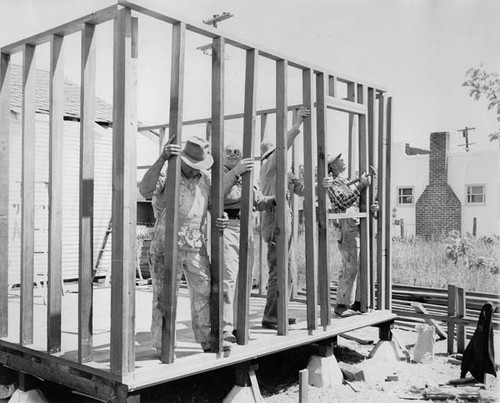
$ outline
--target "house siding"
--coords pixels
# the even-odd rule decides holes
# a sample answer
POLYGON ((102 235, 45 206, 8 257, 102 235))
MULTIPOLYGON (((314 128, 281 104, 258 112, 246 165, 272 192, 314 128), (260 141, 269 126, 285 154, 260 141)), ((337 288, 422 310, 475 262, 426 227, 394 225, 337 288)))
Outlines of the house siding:
MULTIPOLYGON (((79 160, 80 126, 79 122, 65 121, 63 137, 63 189, 62 274, 64 279, 78 278, 79 242, 79 160)), ((36 120, 35 185, 35 273, 43 278, 47 274, 48 254, 48 178, 49 124, 47 115, 37 113, 36 120)), ((95 141, 94 221, 94 265, 111 216, 112 166, 112 134, 110 129, 104 129, 96 124, 94 129, 95 141)), ((22 209, 21 192, 22 140, 21 120, 13 118, 10 125, 10 177, 9 200, 10 204, 9 217, 9 283, 14 284, 20 281, 21 216, 22 209)), ((99 273, 106 273, 110 265, 111 236, 109 237, 104 254, 99 266, 99 273)))

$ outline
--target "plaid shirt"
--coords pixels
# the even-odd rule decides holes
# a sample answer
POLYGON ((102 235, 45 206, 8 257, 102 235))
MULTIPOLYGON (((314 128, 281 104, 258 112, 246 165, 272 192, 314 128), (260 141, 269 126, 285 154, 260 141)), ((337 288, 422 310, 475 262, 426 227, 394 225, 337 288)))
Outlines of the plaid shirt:
POLYGON ((328 192, 333 211, 335 213, 344 213, 349 208, 354 205, 357 201, 360 195, 359 191, 356 189, 351 189, 347 184, 348 180, 339 176, 334 178, 331 186, 328 190, 328 192))
MULTIPOLYGON (((351 189, 347 184, 349 180, 338 176, 333 179, 333 183, 328 190, 328 194, 331 202, 332 208, 334 213, 344 213, 348 210, 354 213, 358 212, 357 202, 360 194, 357 189, 351 189)), ((359 220, 354 218, 334 219, 334 226, 338 231, 334 234, 337 241, 342 242, 344 232, 359 231, 359 220)))

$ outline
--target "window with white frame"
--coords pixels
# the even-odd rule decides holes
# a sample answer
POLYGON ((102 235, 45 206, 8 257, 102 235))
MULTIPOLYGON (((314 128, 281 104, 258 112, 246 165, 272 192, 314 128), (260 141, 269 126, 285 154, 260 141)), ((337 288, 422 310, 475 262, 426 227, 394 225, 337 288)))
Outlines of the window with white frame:
POLYGON ((414 204, 414 188, 412 187, 398 187, 398 204, 401 205, 409 205, 414 204))
POLYGON ((467 185, 466 188, 466 200, 467 204, 484 204, 486 200, 485 197, 485 190, 486 186, 484 185, 467 185))

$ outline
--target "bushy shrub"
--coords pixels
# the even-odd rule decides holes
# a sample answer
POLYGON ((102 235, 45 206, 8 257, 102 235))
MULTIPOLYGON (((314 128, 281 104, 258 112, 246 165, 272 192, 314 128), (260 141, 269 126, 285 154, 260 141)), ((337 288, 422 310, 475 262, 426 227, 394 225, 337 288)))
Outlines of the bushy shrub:
POLYGON ((489 270, 493 274, 499 274, 499 262, 493 257, 489 256, 491 251, 489 249, 493 247, 498 249, 499 243, 499 237, 495 235, 491 236, 484 236, 477 239, 469 236, 469 234, 463 237, 461 237, 458 231, 451 231, 445 242, 447 243, 446 248, 446 256, 457 265, 460 258, 469 269, 476 269, 481 268, 489 270))

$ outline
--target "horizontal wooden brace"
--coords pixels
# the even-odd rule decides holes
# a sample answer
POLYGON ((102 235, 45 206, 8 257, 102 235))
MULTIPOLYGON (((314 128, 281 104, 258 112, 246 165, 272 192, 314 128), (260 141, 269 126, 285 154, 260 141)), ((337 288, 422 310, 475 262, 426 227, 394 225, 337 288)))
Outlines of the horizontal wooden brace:
MULTIPOLYGON (((163 128, 168 128, 170 123, 164 123, 162 124, 143 126, 139 127, 137 131, 148 131, 157 130, 163 128)), ((199 124, 210 123, 212 120, 211 116, 210 118, 203 118, 191 120, 183 122, 183 126, 194 125, 199 124)), ((224 120, 244 119, 244 113, 238 113, 236 114, 225 115, 224 120)), ((256 114, 259 115, 276 113, 276 108, 268 108, 270 109, 265 109, 257 111, 256 114)), ((288 106, 288 110, 291 111, 297 109, 299 109, 302 105, 297 104, 297 105, 288 106)))
MULTIPOLYGON (((323 73, 337 77, 339 81, 348 83, 352 82, 364 85, 375 89, 382 92, 386 91, 386 89, 367 82, 358 80, 332 71, 326 70, 322 67, 313 65, 296 59, 291 59, 286 55, 271 49, 266 49, 246 41, 240 39, 233 36, 229 37, 224 35, 226 44, 234 46, 244 50, 257 49, 260 55, 275 61, 283 60, 287 60, 289 66, 303 70, 310 69, 317 73, 323 73)), ((186 30, 205 36, 212 39, 221 36, 221 31, 212 27, 189 21, 184 18, 173 16, 168 16, 139 5, 127 0, 118 0, 119 5, 130 8, 135 11, 172 24, 182 21, 186 22, 186 30)))
MULTIPOLYGON (((110 373, 108 369, 104 369, 97 367, 95 361, 88 364, 79 364, 78 362, 69 360, 58 355, 48 354, 44 351, 36 350, 21 345, 16 342, 12 342, 1 338, 0 343, 0 364, 4 363, 4 356, 7 354, 23 357, 29 361, 41 363, 45 363, 46 365, 57 366, 68 369, 76 374, 85 374, 100 378, 107 379, 114 382, 121 382, 122 377, 110 373)), ((45 379, 42 375, 40 377, 45 379)), ((31 371, 25 371, 29 373, 31 371)))
MULTIPOLYGON (((361 114, 366 114, 366 107, 363 105, 331 97, 327 97, 327 107, 330 109, 334 109, 350 113, 361 114)), ((161 123, 163 124, 150 125, 138 127, 138 131, 152 131, 170 127, 168 123, 161 123)), ((183 122, 183 126, 195 125, 199 124, 210 123, 212 120, 210 116, 206 118, 195 119, 183 122)), ((276 108, 269 108, 256 111, 257 115, 271 114, 276 113, 276 108)), ((224 116, 225 120, 243 119, 244 115, 243 113, 238 113, 224 116)), ((299 104, 294 105, 288 106, 288 111, 293 111, 303 106, 299 104)), ((314 106, 316 106, 315 102, 314 106)))
POLYGON ((105 378, 100 378, 84 373, 79 373, 69 366, 59 366, 45 359, 40 360, 18 355, 17 352, 13 353, 7 353, 3 352, 0 355, 0 364, 13 370, 28 374, 49 381, 60 384, 88 395, 103 401, 108 401, 113 398, 118 388, 127 388, 119 383, 111 381, 105 378))
MULTIPOLYGON (((451 323, 460 325, 473 326, 477 325, 478 320, 474 318, 461 317, 435 314, 424 314, 415 312, 399 310, 400 309, 394 309, 391 311, 400 317, 407 317, 425 319, 423 320, 429 319, 451 323)), ((492 326, 495 330, 500 329, 500 324, 492 322, 492 326)))
POLYGON ((327 108, 355 114, 363 115, 367 113, 367 109, 365 105, 359 104, 353 102, 347 101, 340 99, 331 97, 327 97, 326 100, 327 108))
POLYGON ((8 54, 12 54, 21 51, 24 45, 31 45, 36 46, 50 41, 53 35, 65 36, 82 30, 84 23, 95 25, 103 23, 112 20, 115 16, 117 9, 115 4, 104 9, 97 11, 75 20, 57 27, 29 37, 8 45, 1 48, 1 53, 8 54))
POLYGON ((359 218, 368 218, 368 216, 369 216, 367 212, 362 212, 358 213, 329 213, 328 216, 329 219, 345 219, 350 218, 354 219, 359 218))

